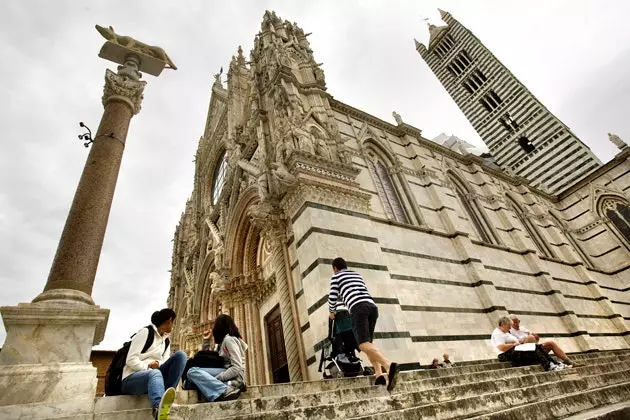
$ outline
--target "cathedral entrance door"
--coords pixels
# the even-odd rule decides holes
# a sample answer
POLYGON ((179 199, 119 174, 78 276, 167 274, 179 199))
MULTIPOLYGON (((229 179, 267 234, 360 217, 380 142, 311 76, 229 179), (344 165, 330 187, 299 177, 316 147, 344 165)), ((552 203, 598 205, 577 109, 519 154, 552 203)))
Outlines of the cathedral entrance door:
POLYGON ((288 366, 283 331, 280 307, 276 306, 265 318, 266 327, 267 331, 268 349, 270 356, 272 379, 273 383, 283 383, 290 382, 288 366))

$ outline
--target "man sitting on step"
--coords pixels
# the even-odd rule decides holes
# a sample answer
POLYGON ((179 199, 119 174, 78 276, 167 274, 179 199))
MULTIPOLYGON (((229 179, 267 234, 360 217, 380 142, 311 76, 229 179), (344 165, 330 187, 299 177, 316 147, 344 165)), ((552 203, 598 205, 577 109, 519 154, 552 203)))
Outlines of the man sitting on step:
POLYGON ((510 334, 511 320, 507 317, 501 317, 498 323, 498 327, 492 332, 491 339, 493 347, 499 352, 498 359, 503 362, 510 361, 516 366, 523 366, 537 363, 541 364, 546 371, 555 371, 564 369, 564 365, 556 364, 547 353, 543 350, 541 345, 537 344, 533 344, 533 349, 516 348, 520 345, 524 345, 514 335, 510 334))
MULTIPOLYGON (((520 320, 517 315, 512 315, 510 318, 512 322, 512 326, 510 329, 510 333, 518 339, 520 343, 534 343, 539 344, 540 338, 539 334, 533 334, 526 328, 520 325, 520 320)), ((553 340, 547 340, 540 343, 544 351, 548 353, 553 350, 554 355, 561 360, 563 364, 570 367, 573 363, 559 346, 553 340)))

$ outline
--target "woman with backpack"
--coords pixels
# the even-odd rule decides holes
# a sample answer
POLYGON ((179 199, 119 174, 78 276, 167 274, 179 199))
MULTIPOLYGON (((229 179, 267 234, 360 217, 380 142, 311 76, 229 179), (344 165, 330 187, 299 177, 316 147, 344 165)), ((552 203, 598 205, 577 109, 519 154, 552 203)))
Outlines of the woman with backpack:
POLYGON ((237 399, 245 385, 244 381, 245 369, 245 352, 248 346, 242 339, 239 331, 233 320, 229 315, 221 314, 216 319, 213 327, 212 334, 216 348, 218 348, 218 355, 224 359, 223 367, 191 367, 186 374, 187 386, 194 385, 208 402, 219 401, 225 401, 237 399))
POLYGON ((170 356, 170 342, 167 336, 171 333, 176 314, 170 307, 152 313, 151 320, 151 325, 143 328, 135 334, 131 340, 122 375, 121 394, 138 395, 148 394, 151 400, 153 409, 153 415, 156 420, 165 420, 169 418, 170 409, 175 397, 175 389, 186 365, 187 357, 183 351, 178 351, 170 356))

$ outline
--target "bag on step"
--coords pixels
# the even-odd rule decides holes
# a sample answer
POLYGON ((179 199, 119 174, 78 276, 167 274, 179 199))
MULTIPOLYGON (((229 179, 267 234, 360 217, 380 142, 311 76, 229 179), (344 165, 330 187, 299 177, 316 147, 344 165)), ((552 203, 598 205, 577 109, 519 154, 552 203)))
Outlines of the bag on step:
MULTIPOLYGON (((122 377, 123 371, 127 358, 131 343, 131 340, 124 343, 120 349, 116 351, 108 368, 105 378, 105 395, 109 396, 122 395, 122 377)), ((150 325, 145 327, 149 330, 149 334, 141 352, 144 353, 150 348, 154 341, 155 329, 150 325)), ((166 338, 164 352, 169 348, 170 342, 169 338, 166 338)), ((131 336, 133 340, 135 334, 131 336)))

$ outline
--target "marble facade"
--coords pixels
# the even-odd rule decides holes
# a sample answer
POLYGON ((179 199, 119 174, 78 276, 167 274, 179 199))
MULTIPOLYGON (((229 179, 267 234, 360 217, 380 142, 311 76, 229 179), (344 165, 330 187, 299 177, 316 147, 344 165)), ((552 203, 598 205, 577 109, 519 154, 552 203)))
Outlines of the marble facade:
POLYGON ((327 333, 327 298, 332 259, 341 255, 364 276, 381 312, 375 338, 390 357, 413 369, 448 351, 455 361, 494 358, 488 337, 499 317, 518 313, 526 326, 546 337, 552 337, 569 352, 628 348, 630 341, 630 239, 611 218, 610 208, 628 212, 630 197, 630 152, 628 148, 578 182, 555 194, 544 192, 473 155, 463 155, 424 138, 420 129, 404 123, 398 115, 395 125, 334 99, 326 90, 325 75, 316 62, 303 29, 267 11, 248 61, 240 48, 230 64, 225 87, 218 74, 212 89, 206 127, 197 150, 194 189, 175 232, 169 305, 179 313, 172 342, 190 354, 200 348, 202 333, 219 313, 232 314, 250 347, 247 363, 248 383, 259 384, 274 382, 274 364, 268 315, 279 306, 287 368, 291 381, 321 378, 316 368, 327 333))

